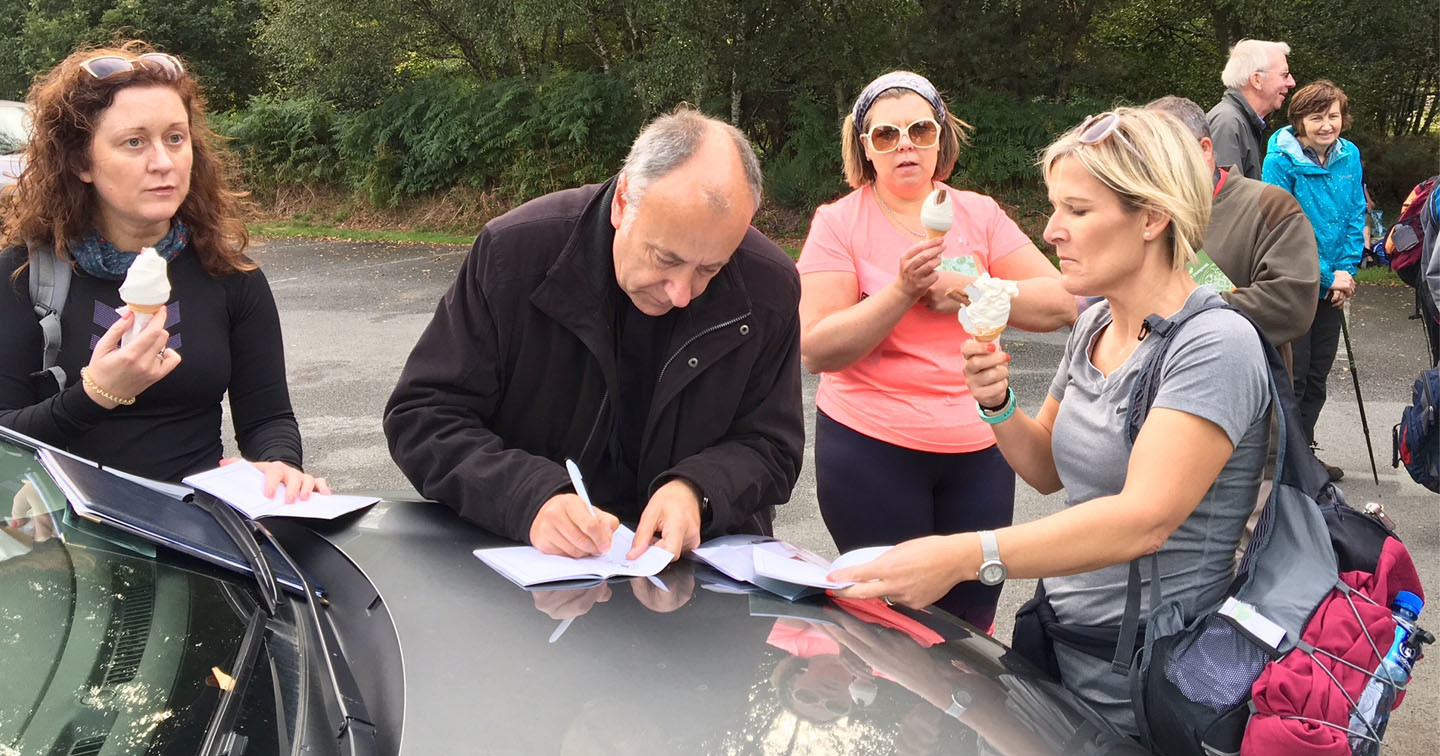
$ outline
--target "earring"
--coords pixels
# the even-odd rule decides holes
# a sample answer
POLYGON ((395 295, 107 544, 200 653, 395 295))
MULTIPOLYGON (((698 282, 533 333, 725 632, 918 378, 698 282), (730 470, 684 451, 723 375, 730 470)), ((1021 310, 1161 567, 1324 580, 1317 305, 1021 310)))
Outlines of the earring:
POLYGON ((1147 232, 1143 234, 1143 238, 1147 240, 1151 239, 1151 233, 1147 232))

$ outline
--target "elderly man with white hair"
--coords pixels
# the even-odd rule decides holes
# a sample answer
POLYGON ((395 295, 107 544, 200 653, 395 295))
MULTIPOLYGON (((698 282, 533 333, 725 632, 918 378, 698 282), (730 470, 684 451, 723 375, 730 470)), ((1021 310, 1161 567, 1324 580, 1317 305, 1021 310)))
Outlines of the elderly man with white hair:
POLYGON ((1263 137, 1265 117, 1282 107, 1286 94, 1297 85, 1289 70, 1288 57, 1291 48, 1283 42, 1243 39, 1232 48, 1221 78, 1227 89, 1220 102, 1211 109, 1207 116, 1214 146, 1214 157, 1218 165, 1238 165, 1246 178, 1261 179, 1266 141, 1263 137))
POLYGON ((750 225, 761 198, 761 173, 755 154, 741 131, 690 109, 657 118, 639 134, 619 175, 604 183, 556 192, 528 202, 486 224, 411 354, 385 410, 384 427, 393 458, 421 494, 449 506, 483 528, 550 553, 578 557, 606 552, 621 520, 636 523, 632 559, 655 540, 676 557, 705 537, 733 533, 769 534, 775 506, 788 500, 801 466, 804 440, 798 322, 799 280, 794 265, 778 247, 750 225), (566 459, 578 464, 595 507, 567 474, 566 459))

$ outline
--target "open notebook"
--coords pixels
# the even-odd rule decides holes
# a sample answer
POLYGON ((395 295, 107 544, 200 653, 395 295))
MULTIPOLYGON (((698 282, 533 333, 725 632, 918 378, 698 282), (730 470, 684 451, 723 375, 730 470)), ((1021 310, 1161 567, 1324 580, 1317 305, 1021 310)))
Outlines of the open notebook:
POLYGON ((523 587, 546 583, 579 580, 602 580, 617 576, 639 577, 656 575, 675 559, 674 555, 658 546, 652 546, 634 560, 625 559, 635 539, 634 531, 622 525, 613 534, 611 547, 607 553, 595 557, 577 558, 546 554, 531 546, 520 546, 477 549, 472 553, 486 564, 513 582, 523 587))

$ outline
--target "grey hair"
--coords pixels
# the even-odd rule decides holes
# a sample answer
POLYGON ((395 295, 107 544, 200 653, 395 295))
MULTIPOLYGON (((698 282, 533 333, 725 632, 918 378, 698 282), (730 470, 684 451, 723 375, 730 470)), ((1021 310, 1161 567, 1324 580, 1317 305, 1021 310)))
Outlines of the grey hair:
POLYGON ((1178 119, 1195 137, 1197 141, 1207 138, 1212 138, 1207 116, 1203 109, 1190 99, 1172 95, 1168 95, 1157 99, 1147 104, 1144 109, 1164 112, 1178 119))
MULTIPOLYGON (((733 125, 709 117, 692 108, 684 107, 651 121, 634 140, 620 173, 627 177, 627 201, 638 203, 651 182, 670 173, 688 161, 698 150, 710 129, 718 129, 731 139, 739 156, 754 202, 754 209, 759 210, 763 192, 763 176, 757 156, 745 135, 733 125)), ((705 195, 709 204, 719 210, 728 209, 728 198, 707 189, 705 195)))
POLYGON ((1288 56, 1291 50, 1290 46, 1283 42, 1267 41, 1251 39, 1242 39, 1231 48, 1229 58, 1221 76, 1222 81, 1226 87, 1234 89, 1243 89, 1249 84, 1251 76, 1256 73, 1266 73, 1266 69, 1269 64, 1269 54, 1276 49, 1282 54, 1288 56))

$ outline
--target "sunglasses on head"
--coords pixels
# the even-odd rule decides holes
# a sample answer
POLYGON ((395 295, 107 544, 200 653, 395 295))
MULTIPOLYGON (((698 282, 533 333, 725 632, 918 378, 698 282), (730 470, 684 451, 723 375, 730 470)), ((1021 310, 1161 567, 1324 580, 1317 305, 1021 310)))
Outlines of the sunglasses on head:
POLYGON ((1108 139, 1112 134, 1116 135, 1127 147, 1131 147, 1129 140, 1121 133, 1117 131, 1121 119, 1119 114, 1112 111, 1107 111, 1087 118, 1078 128, 1079 135, 1076 140, 1081 144, 1093 146, 1101 143, 1108 139))
POLYGON ((87 60, 80 67, 97 80, 101 80, 117 74, 127 72, 139 67, 151 67, 167 73, 172 77, 178 77, 184 74, 184 69, 179 59, 166 53, 147 53, 134 58, 111 55, 101 56, 87 60))
POLYGON ((938 144, 940 133, 940 124, 933 118, 921 118, 902 128, 894 124, 882 123, 875 124, 863 135, 874 152, 883 154, 893 151, 899 147, 902 133, 906 135, 914 146, 921 149, 933 147, 938 144))

